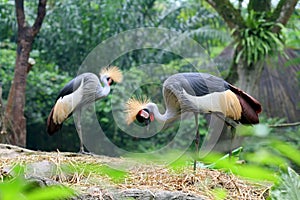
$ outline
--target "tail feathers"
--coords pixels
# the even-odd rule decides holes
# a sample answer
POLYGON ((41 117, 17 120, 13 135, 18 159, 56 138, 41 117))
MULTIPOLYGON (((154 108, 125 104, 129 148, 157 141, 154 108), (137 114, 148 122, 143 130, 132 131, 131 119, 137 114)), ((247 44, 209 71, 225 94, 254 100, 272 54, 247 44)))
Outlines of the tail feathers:
POLYGON ((55 105, 52 109, 49 115, 47 122, 47 132, 51 135, 60 130, 64 121, 71 115, 73 110, 72 101, 72 96, 67 97, 66 95, 65 98, 60 98, 56 101, 55 105))
POLYGON ((53 107, 48 117, 47 122, 47 133, 50 135, 52 135, 60 130, 62 126, 62 122, 61 124, 56 124, 53 119, 54 107, 53 107))
POLYGON ((259 121, 258 114, 262 111, 262 107, 260 103, 254 98, 240 89, 232 85, 228 85, 230 86, 230 90, 234 92, 237 96, 239 100, 242 107, 242 115, 240 120, 239 121, 243 124, 255 124, 259 123, 259 121))
POLYGON ((239 121, 243 124, 255 124, 259 123, 259 119, 258 114, 251 106, 248 101, 245 100, 242 96, 238 95, 237 96, 238 98, 242 107, 242 112, 241 119, 239 121))

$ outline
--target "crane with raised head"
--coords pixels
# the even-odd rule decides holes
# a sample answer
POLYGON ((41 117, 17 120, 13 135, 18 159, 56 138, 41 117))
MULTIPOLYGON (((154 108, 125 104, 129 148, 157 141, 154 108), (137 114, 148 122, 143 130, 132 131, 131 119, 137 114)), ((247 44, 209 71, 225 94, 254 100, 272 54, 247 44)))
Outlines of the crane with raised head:
MULTIPOLYGON (((247 124, 255 124, 259 123, 258 115, 262 110, 261 104, 254 98, 240 89, 230 84, 221 78, 205 73, 179 73, 171 76, 166 79, 163 84, 163 96, 166 109, 164 114, 160 113, 158 106, 154 103, 147 99, 141 100, 134 98, 129 99, 126 104, 127 120, 127 124, 131 124, 135 120, 144 125, 148 125, 155 120, 162 123, 167 123, 177 119, 183 112, 192 112, 195 114, 196 132, 196 136, 195 140, 196 150, 198 152, 200 139, 198 119, 198 113, 214 113, 218 115, 222 115, 223 120, 230 119, 236 123, 247 124)), ((233 123, 229 122, 228 126, 234 126, 233 123)), ((196 161, 194 161, 194 171, 196 168, 196 161)), ((234 130, 235 126, 231 128, 234 130)))
POLYGON ((47 131, 49 135, 52 135, 60 130, 62 126, 64 121, 68 119, 74 111, 78 112, 78 114, 76 126, 78 133, 80 141, 80 152, 85 154, 82 135, 81 122, 81 110, 83 106, 87 105, 107 96, 110 92, 110 88, 112 84, 121 82, 123 77, 121 71, 115 66, 110 66, 102 69, 100 73, 99 72, 100 79, 95 74, 87 72, 79 75, 70 81, 62 88, 57 97, 54 105, 48 117, 47 122, 47 131))

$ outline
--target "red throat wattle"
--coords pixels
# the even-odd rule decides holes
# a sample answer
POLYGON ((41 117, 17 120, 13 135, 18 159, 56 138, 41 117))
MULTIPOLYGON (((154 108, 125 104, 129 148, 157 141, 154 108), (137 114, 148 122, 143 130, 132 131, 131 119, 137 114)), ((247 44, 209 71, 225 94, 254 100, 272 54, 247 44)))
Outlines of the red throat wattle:
POLYGON ((151 122, 154 121, 154 117, 153 113, 150 113, 150 120, 151 122))

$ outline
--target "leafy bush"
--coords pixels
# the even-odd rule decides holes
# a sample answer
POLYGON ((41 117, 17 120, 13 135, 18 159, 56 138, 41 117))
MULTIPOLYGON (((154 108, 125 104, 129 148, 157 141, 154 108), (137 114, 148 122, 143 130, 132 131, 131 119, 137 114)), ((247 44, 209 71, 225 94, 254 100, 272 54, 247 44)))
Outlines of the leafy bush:
POLYGON ((52 200, 68 198, 72 197, 75 194, 73 190, 64 186, 60 185, 53 185, 45 187, 41 187, 34 183, 34 182, 26 180, 23 178, 24 174, 19 172, 24 170, 18 166, 14 168, 14 172, 18 172, 16 177, 11 177, 7 178, 2 182, 0 182, 0 199, 3 200, 10 200, 14 199, 27 200, 52 200))
POLYGON ((256 13, 252 10, 248 16, 246 20, 246 27, 241 29, 238 33, 237 30, 233 30, 233 35, 237 35, 238 39, 234 47, 236 49, 239 51, 235 59, 235 62, 239 62, 240 59, 245 60, 248 66, 261 60, 267 56, 267 55, 271 55, 275 52, 281 52, 284 47, 283 39, 281 35, 276 33, 272 32, 272 28, 275 26, 283 27, 281 24, 267 21, 265 15, 256 13))
MULTIPOLYGON (((224 170, 242 177, 253 179, 253 180, 268 181, 273 185, 270 191, 270 197, 273 199, 299 199, 299 193, 300 179, 298 174, 291 167, 299 170, 300 165, 299 137, 298 137, 300 129, 294 128, 290 128, 281 130, 273 129, 266 130, 269 124, 259 125, 260 126, 241 128, 238 131, 247 137, 243 145, 243 150, 239 155, 240 159, 244 160, 247 164, 237 164, 235 159, 228 159, 228 157, 221 157, 223 156, 213 154, 203 159, 204 162, 214 163, 211 165, 207 165, 219 169, 224 170), (262 134, 262 132, 267 132, 267 134, 262 134)), ((272 124, 282 122, 282 120, 274 119, 268 119, 267 121, 272 124)))
POLYGON ((300 199, 300 195, 299 191, 300 187, 300 177, 294 170, 289 167, 288 167, 286 171, 281 171, 280 178, 279 182, 274 185, 271 190, 270 195, 271 199, 276 200, 288 199, 289 200, 296 200, 300 199))

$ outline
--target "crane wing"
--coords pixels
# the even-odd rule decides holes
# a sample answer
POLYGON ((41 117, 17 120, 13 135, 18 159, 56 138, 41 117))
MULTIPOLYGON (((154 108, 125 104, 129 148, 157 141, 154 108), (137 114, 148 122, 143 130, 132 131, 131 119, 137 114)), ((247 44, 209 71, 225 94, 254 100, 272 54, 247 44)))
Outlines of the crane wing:
POLYGON ((186 79, 185 83, 188 83, 188 85, 184 84, 183 87, 190 95, 198 96, 202 96, 215 92, 222 92, 228 89, 229 89, 228 83, 223 80, 224 79, 209 74, 203 73, 183 73, 183 78, 186 79))
POLYGON ((84 77, 85 78, 84 74, 82 74, 78 76, 73 79, 64 86, 60 91, 56 99, 56 101, 61 97, 63 97, 70 94, 74 91, 77 90, 81 83, 81 81, 84 77))

